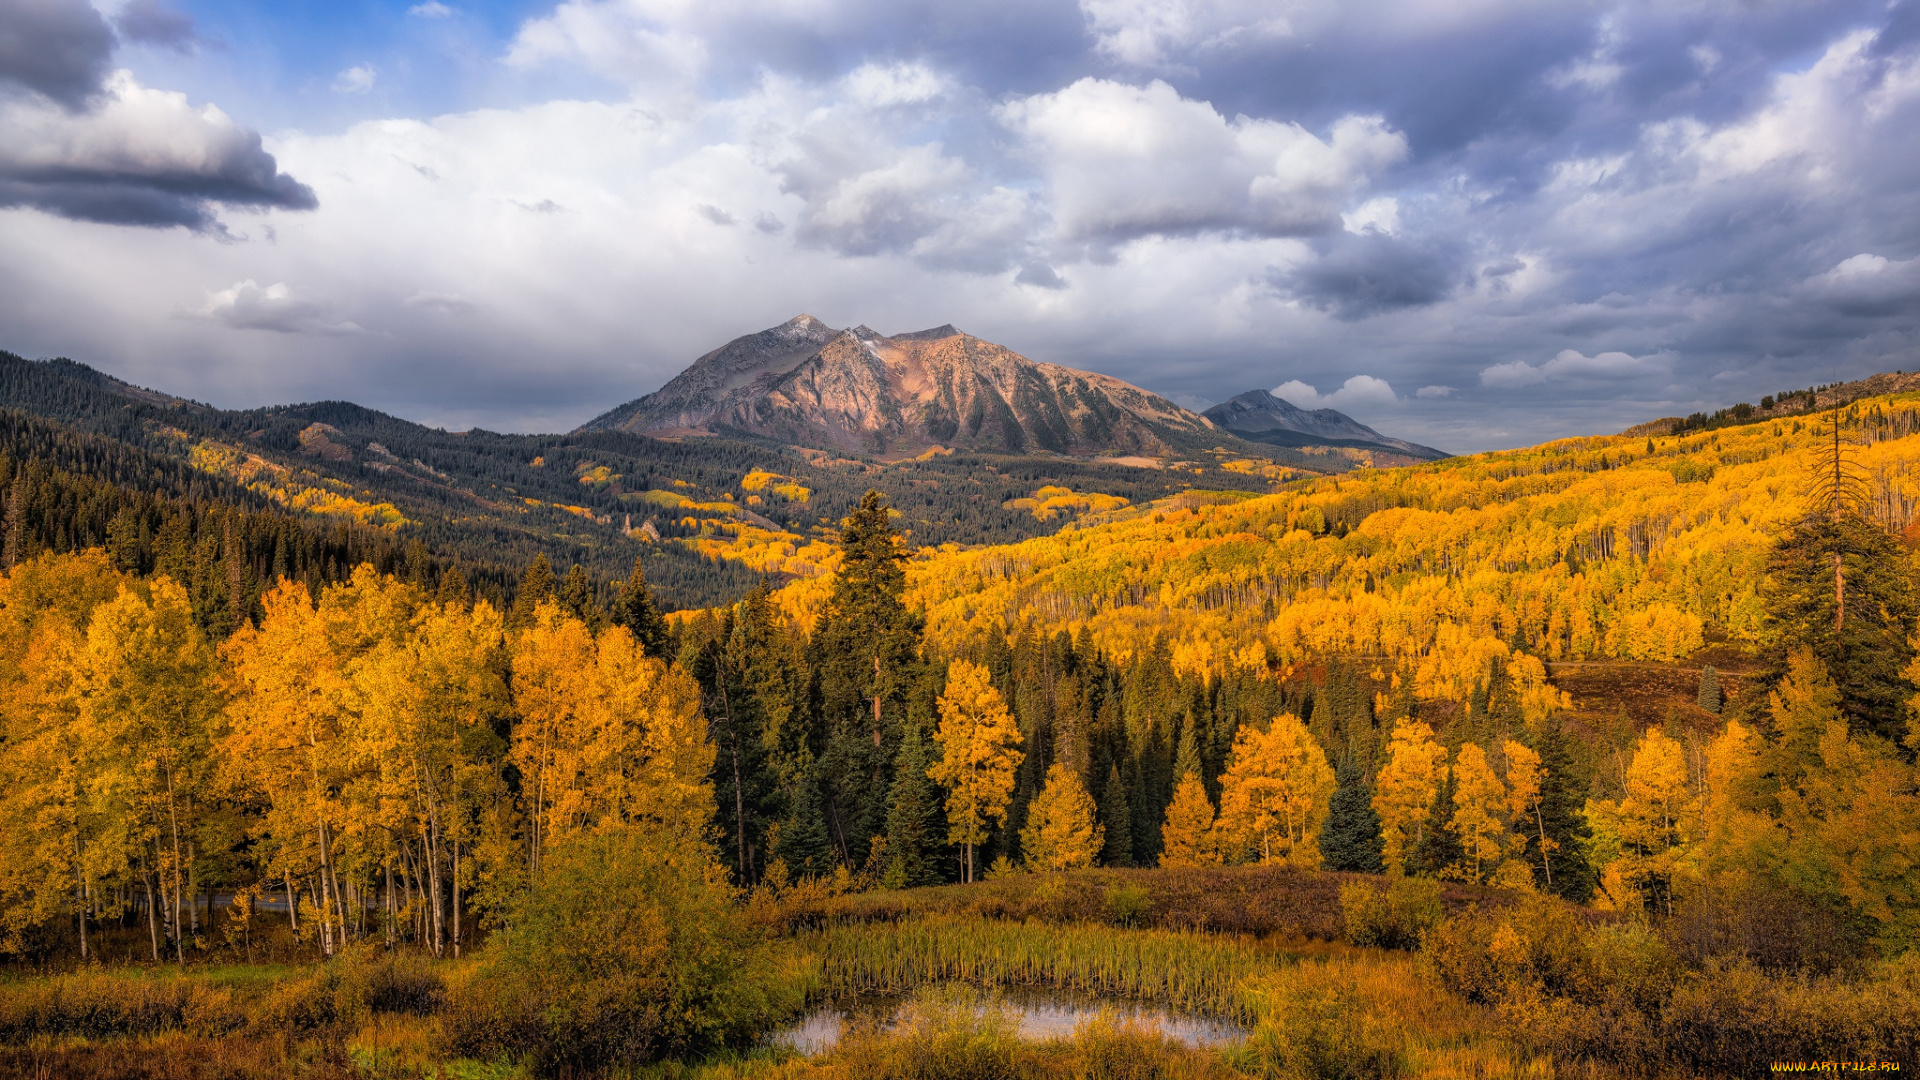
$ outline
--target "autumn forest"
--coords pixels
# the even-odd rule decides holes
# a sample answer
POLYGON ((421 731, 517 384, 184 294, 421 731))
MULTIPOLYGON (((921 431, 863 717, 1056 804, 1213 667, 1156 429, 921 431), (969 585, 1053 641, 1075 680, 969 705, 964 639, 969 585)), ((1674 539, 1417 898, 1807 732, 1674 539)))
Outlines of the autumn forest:
MULTIPOLYGON (((403 523, 336 522, 71 428, 9 412, 0 670, 0 1073, 44 1076, 1307 1077, 1746 1076, 1784 1062, 1920 1063, 1920 393, 1824 399, 1811 390, 1724 415, 1392 469, 1209 469, 1245 484, 1092 496, 1041 485, 1006 511, 1036 522, 995 544, 926 538, 879 484, 810 536, 745 525, 633 539, 630 571, 528 542, 514 561, 403 523), (662 565, 678 580, 708 565, 738 587, 722 602, 670 605, 649 580, 662 565), (1067 1038, 1041 1038, 1023 1026, 1035 995, 1084 1005, 1067 1038), (830 1014, 838 1034, 823 1050, 792 1034, 796 1021, 830 1014), (1182 1038, 1156 1017, 1224 1025, 1220 1040, 1182 1038)), ((791 474, 742 467, 725 500, 800 498, 791 474)))

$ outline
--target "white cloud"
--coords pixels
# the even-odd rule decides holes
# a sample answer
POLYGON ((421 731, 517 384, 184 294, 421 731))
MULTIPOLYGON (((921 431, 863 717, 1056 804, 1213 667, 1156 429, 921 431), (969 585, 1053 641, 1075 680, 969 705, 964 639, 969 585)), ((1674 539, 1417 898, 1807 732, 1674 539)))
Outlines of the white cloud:
POLYGON ((841 80, 842 95, 852 103, 871 108, 882 108, 925 103, 946 94, 951 88, 950 79, 923 63, 902 63, 879 65, 869 63, 856 68, 841 80))
POLYGON ((454 9, 438 0, 428 0, 428 2, 417 4, 409 8, 407 13, 411 16, 426 18, 447 18, 454 14, 454 9))
POLYGON ((377 80, 377 71, 371 64, 362 64, 340 71, 332 82, 332 88, 336 93, 365 94, 371 91, 377 80))
POLYGON ((529 69, 550 65, 577 65, 603 77, 639 86, 688 85, 700 75, 708 63, 708 45, 691 23, 698 7, 689 0, 566 0, 548 14, 522 23, 504 58, 510 66, 529 69))
POLYGON ((1187 99, 1158 79, 1143 88, 1087 77, 1057 92, 1017 99, 1001 108, 1002 121, 1024 138, 1047 180, 1056 229, 1063 240, 1113 243, 1145 235, 1217 231, 1269 236, 1307 236, 1340 228, 1340 209, 1379 171, 1406 158, 1407 140, 1377 117, 1351 115, 1336 122, 1325 142, 1296 124, 1240 116, 1228 121, 1207 102, 1187 99))
POLYGON ((217 322, 233 329, 262 330, 288 334, 340 335, 363 332, 357 324, 340 318, 325 305, 295 297, 288 285, 279 282, 262 288, 251 278, 224 289, 207 293, 206 303, 189 314, 217 322))
POLYGON ((1348 378, 1338 389, 1322 396, 1314 387, 1299 380, 1289 380, 1270 391, 1276 396, 1304 409, 1332 408, 1347 412, 1357 409, 1389 407, 1400 401, 1388 381, 1369 375, 1356 375, 1348 378))
POLYGON ((1421 399, 1440 399, 1449 397, 1455 393, 1454 387, 1443 385, 1427 385, 1419 388, 1415 393, 1415 397, 1421 399))
POLYGON ((1480 372, 1481 385, 1499 388, 1514 388, 1567 379, 1592 380, 1615 380, 1661 378, 1670 375, 1676 358, 1670 353, 1655 353, 1639 357, 1617 351, 1602 352, 1590 357, 1576 350, 1566 349, 1544 363, 1536 365, 1520 360, 1488 366, 1480 372))
POLYGON ((1797 291, 1849 315, 1872 316, 1892 315, 1915 310, 1920 303, 1920 257, 1897 262, 1876 254, 1862 253, 1844 260, 1825 272, 1808 279, 1797 291))

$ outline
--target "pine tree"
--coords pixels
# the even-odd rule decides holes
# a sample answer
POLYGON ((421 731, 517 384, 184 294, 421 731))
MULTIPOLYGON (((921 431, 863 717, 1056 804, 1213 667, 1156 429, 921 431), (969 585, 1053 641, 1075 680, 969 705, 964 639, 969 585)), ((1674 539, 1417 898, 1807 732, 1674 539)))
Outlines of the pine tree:
POLYGON ((1364 775, 1356 764, 1350 762, 1337 769, 1337 787, 1330 804, 1329 815, 1322 833, 1321 844, 1324 868, 1329 870, 1380 874, 1384 870, 1382 837, 1379 817, 1371 803, 1371 792, 1366 785, 1364 775))
POLYGON ((1464 853, 1461 843, 1449 824, 1454 808, 1456 784, 1453 770, 1449 768, 1442 776, 1419 833, 1419 838, 1408 859, 1408 871, 1438 877, 1462 862, 1464 853))
POLYGON ((1585 903, 1592 897, 1598 877, 1586 856, 1592 832, 1584 813, 1587 782, 1574 756, 1573 749, 1558 720, 1550 719, 1542 728, 1536 748, 1540 761, 1540 789, 1535 810, 1535 828, 1529 831, 1524 857, 1536 868, 1536 885, 1544 891, 1576 903, 1585 903))
POLYGON ((575 564, 569 570, 557 594, 556 598, 562 610, 586 624, 591 629, 597 629, 604 623, 604 616, 597 602, 591 582, 582 566, 575 564))
POLYGON ((647 583, 642 559, 636 556, 630 575, 620 583, 607 616, 613 624, 623 626, 634 636, 648 656, 664 658, 668 649, 668 630, 664 619, 659 612, 647 583))
POLYGON ((908 888, 944 882, 940 797, 927 772, 933 763, 930 742, 918 723, 908 723, 896 759, 890 800, 883 884, 889 888, 908 888))
POLYGON ((1091 866, 1104 844, 1104 828, 1096 822, 1096 807, 1075 772, 1062 763, 1055 763, 1048 771, 1045 785, 1032 804, 1026 825, 1020 833, 1023 858, 1028 868, 1041 871, 1076 869, 1091 866))
POLYGON ((772 847, 773 857, 782 861, 793 876, 802 878, 823 876, 832 872, 835 864, 833 848, 828 835, 815 769, 807 768, 798 779, 787 816, 781 824, 772 847))
POLYGON ((1920 618, 1920 605, 1908 559, 1896 540, 1873 523, 1844 508, 1807 517, 1781 537, 1774 550, 1768 576, 1773 588, 1764 605, 1779 639, 1809 647, 1828 670, 1841 695, 1840 709, 1854 732, 1870 732, 1894 743, 1904 734, 1904 703, 1913 690, 1903 674, 1915 655, 1908 633, 1920 618))
POLYGON ((881 492, 869 490, 854 511, 842 521, 839 542, 841 561, 811 645, 818 686, 820 718, 827 729, 826 747, 822 754, 824 797, 829 801, 850 854, 866 851, 886 830, 891 768, 910 691, 918 679, 921 619, 905 608, 904 544, 892 521, 893 512, 881 492))
MULTIPOLYGON (((1133 816, 1130 807, 1129 791, 1116 764, 1109 767, 1109 773, 1100 808, 1105 835, 1102 863, 1109 866, 1133 866, 1132 849, 1133 816)), ((1209 806, 1209 823, 1211 823, 1211 810, 1209 806)))
POLYGON ((1700 708, 1710 713, 1719 714, 1724 704, 1722 690, 1716 671, 1710 664, 1702 669, 1696 701, 1700 708))
POLYGON ((533 623, 535 613, 541 604, 551 599, 554 591, 554 576, 546 555, 542 553, 538 555, 520 579, 508 622, 510 628, 517 630, 526 628, 533 623))

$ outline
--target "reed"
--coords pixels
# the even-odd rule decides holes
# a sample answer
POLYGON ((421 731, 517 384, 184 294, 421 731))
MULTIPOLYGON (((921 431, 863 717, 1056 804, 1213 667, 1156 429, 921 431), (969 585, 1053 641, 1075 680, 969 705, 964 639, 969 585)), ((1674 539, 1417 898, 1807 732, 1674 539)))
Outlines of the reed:
POLYGON ((826 992, 906 994, 937 983, 958 982, 987 988, 1046 987, 1092 995, 1148 1001, 1181 1011, 1251 1021, 1254 1007, 1246 992, 1250 983, 1289 961, 1289 956, 1252 938, 1167 930, 1119 930, 1108 926, 1058 925, 934 916, 897 922, 832 927, 800 935, 799 943, 819 957, 826 992))

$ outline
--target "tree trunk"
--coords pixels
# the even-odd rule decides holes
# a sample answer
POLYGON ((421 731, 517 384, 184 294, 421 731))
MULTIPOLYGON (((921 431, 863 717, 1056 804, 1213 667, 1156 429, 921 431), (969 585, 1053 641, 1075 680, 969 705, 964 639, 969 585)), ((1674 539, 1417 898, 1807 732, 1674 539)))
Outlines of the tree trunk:
POLYGON ((152 874, 143 870, 142 877, 146 893, 146 904, 149 926, 153 961, 158 964, 160 956, 159 933, 157 920, 156 903, 152 874))
POLYGON ((297 939, 298 926, 297 919, 297 902, 290 871, 284 871, 285 890, 289 909, 290 927, 297 939))

